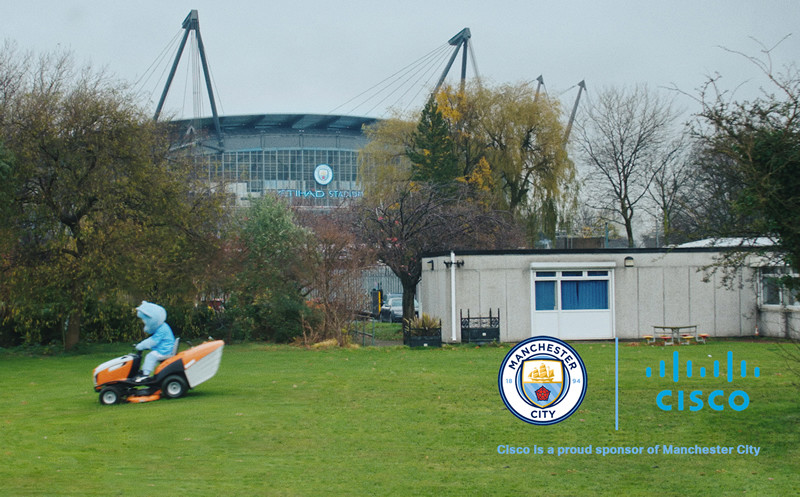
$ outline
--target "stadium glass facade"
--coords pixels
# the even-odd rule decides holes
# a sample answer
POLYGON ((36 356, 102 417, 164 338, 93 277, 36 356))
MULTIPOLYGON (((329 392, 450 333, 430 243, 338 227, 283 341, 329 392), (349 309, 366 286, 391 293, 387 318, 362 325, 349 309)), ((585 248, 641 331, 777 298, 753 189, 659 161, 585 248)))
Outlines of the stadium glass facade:
POLYGON ((202 162, 210 183, 223 183, 234 195, 238 205, 245 205, 249 198, 270 193, 283 197, 292 205, 323 209, 339 206, 351 199, 361 197, 363 193, 358 182, 358 151, 368 142, 363 133, 363 126, 375 123, 374 119, 345 116, 298 115, 261 115, 257 116, 228 116, 220 118, 222 134, 221 147, 210 118, 197 121, 175 122, 183 128, 195 130, 197 134, 204 137, 197 160, 202 162))

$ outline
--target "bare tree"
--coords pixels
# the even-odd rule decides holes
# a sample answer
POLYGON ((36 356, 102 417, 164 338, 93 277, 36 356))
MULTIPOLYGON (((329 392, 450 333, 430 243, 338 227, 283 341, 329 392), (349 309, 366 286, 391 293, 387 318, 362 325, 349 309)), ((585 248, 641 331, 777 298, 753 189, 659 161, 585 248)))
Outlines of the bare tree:
POLYGON ((659 225, 663 234, 663 246, 686 240, 689 235, 689 214, 697 203, 703 203, 696 192, 699 185, 698 176, 695 171, 692 153, 685 136, 681 135, 677 138, 675 143, 667 147, 666 153, 662 157, 661 165, 656 172, 648 192, 651 203, 646 209, 650 212, 659 225))
POLYGON ((645 86, 637 86, 631 89, 612 88, 603 90, 590 105, 588 110, 576 126, 578 132, 577 147, 588 170, 587 183, 591 197, 588 204, 599 209, 605 209, 619 217, 610 221, 622 220, 627 236, 629 247, 634 245, 633 223, 636 208, 646 197, 653 181, 679 145, 674 139, 674 125, 679 114, 673 109, 671 101, 663 98, 645 86))
POLYGON ((299 221, 314 232, 301 252, 301 261, 309 268, 307 285, 310 291, 309 295, 313 308, 319 311, 320 317, 318 325, 304 330, 303 337, 306 343, 335 338, 340 346, 346 343, 346 332, 361 313, 368 309, 368 296, 362 287, 362 271, 374 263, 374 254, 372 248, 358 240, 354 229, 356 209, 341 207, 323 214, 300 210, 296 212, 299 221))
POLYGON ((15 43, 8 40, 6 40, 0 50, 0 127, 10 115, 10 107, 14 98, 17 94, 24 86, 31 62, 31 54, 19 52, 15 43))
POLYGON ((414 316, 414 296, 422 271, 422 253, 432 251, 481 247, 492 247, 495 242, 502 239, 506 225, 503 217, 496 212, 486 209, 469 197, 468 186, 457 184, 443 191, 435 185, 405 181, 397 181, 379 197, 365 197, 359 207, 361 211, 358 222, 359 239, 375 248, 377 257, 397 275, 403 287, 403 317, 408 320, 414 316))

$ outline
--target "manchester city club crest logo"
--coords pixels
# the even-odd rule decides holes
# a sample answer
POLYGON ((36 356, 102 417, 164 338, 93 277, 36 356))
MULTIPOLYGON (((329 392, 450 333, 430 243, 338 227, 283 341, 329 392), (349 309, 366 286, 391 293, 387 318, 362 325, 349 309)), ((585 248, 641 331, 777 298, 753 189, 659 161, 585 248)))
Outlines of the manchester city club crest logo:
POLYGON ((326 164, 319 164, 315 169, 314 173, 314 177, 317 183, 324 186, 328 184, 332 181, 333 177, 333 172, 330 166, 326 164))
POLYGON ((506 406, 516 417, 531 424, 542 425, 554 424, 564 420, 577 410, 585 396, 587 383, 585 365, 575 350, 563 341, 548 336, 540 336, 531 338, 519 343, 509 351, 501 365, 498 377, 499 391, 506 406))

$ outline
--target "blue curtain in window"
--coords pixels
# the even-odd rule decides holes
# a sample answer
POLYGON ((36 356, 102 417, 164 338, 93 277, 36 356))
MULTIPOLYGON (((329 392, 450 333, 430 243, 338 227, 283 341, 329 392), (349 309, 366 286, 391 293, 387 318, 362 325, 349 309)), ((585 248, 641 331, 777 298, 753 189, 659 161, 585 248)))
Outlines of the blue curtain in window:
POLYGON ((581 286, 583 291, 581 292, 583 308, 588 309, 609 309, 608 296, 608 281, 601 280, 599 281, 583 281, 581 286))
POLYGON ((536 296, 535 309, 539 311, 555 310, 555 281, 535 281, 535 288, 536 296))
POLYGON ((569 310, 582 309, 579 305, 579 296, 578 281, 561 281, 561 305, 563 310, 569 310))
POLYGON ((608 309, 608 292, 607 287, 608 281, 603 280, 595 281, 590 280, 588 281, 561 281, 561 292, 562 310, 608 309))

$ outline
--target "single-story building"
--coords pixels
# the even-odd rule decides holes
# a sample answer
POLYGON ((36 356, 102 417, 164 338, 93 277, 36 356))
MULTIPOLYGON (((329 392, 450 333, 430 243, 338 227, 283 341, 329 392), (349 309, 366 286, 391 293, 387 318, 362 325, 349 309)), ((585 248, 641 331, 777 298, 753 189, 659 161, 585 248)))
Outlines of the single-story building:
POLYGON ((442 319, 442 333, 444 342, 461 342, 461 317, 495 315, 500 317, 500 341, 517 342, 533 336, 546 335, 566 340, 611 339, 639 339, 654 332, 653 326, 697 325, 697 332, 714 337, 767 336, 784 337, 800 330, 800 303, 775 285, 774 274, 786 269, 759 266, 764 260, 754 256, 736 271, 732 282, 723 282, 723 271, 710 271, 725 249, 710 247, 688 247, 684 248, 441 252, 423 256, 423 273, 418 289, 421 311, 442 319))

